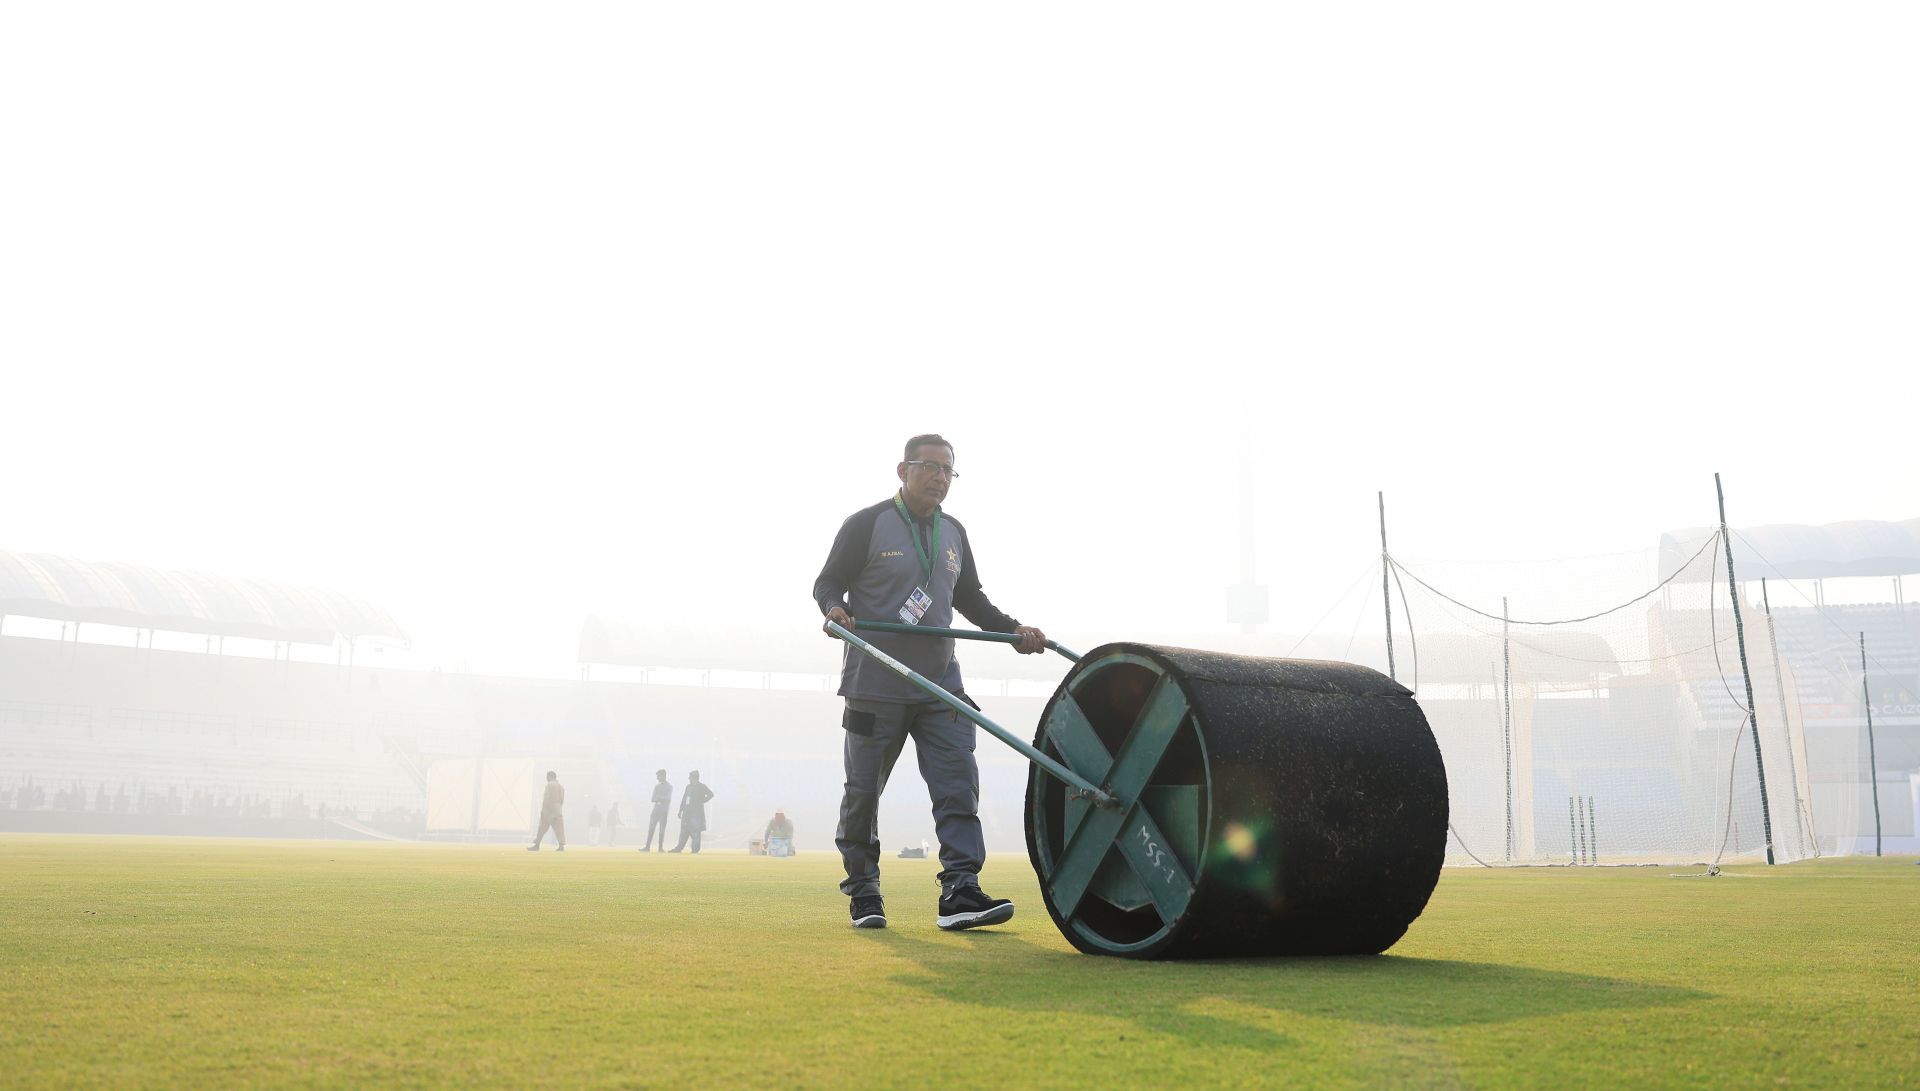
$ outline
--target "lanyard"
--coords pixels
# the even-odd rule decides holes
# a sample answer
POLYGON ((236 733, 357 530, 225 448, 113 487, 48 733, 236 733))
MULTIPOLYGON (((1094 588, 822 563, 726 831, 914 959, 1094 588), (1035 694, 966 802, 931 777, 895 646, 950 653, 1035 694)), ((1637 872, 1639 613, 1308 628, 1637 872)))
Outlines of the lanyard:
POLYGON ((938 555, 940 546, 942 516, 937 506, 933 516, 930 549, 923 545, 901 497, 896 493, 895 502, 896 510, 907 529, 924 574, 923 578, 925 585, 931 585, 934 566, 934 558, 938 555))

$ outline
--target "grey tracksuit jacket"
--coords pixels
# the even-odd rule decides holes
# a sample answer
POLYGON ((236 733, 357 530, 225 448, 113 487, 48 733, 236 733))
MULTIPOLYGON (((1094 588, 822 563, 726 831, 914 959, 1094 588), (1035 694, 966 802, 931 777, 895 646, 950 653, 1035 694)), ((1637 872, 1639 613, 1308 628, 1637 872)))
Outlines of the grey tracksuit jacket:
MULTIPOLYGON (((852 514, 842 525, 812 592, 821 613, 840 605, 856 620, 900 621, 898 612, 916 587, 923 587, 933 601, 917 624, 932 627, 951 627, 955 610, 984 631, 1013 632, 1020 623, 993 605, 983 592, 964 525, 950 515, 940 511, 940 539, 930 581, 926 580, 919 553, 929 547, 933 520, 902 519, 893 497, 852 514)), ((952 640, 874 632, 862 638, 953 694, 965 692, 952 640)), ((845 647, 840 695, 852 699, 892 701, 927 701, 928 695, 854 647, 845 647)))

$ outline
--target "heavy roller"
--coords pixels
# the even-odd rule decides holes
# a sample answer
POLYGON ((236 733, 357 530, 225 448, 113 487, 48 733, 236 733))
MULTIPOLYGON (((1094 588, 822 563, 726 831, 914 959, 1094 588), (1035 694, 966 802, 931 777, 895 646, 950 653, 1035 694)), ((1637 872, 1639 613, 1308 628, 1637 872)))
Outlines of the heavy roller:
MULTIPOLYGON (((1422 911, 1439 877, 1449 819, 1446 775, 1437 743, 1411 692, 1372 669, 1344 663, 1254 657, 1133 643, 1106 644, 1081 657, 1050 640, 1047 647, 1075 663, 1049 700, 1030 743, 835 622, 828 629, 1030 759, 1025 811, 1027 848, 1049 915, 1068 941, 1085 953, 1151 959, 1380 953, 1397 941, 1422 911)), ((1015 635, 856 620, 854 629, 1008 643, 1015 635)))

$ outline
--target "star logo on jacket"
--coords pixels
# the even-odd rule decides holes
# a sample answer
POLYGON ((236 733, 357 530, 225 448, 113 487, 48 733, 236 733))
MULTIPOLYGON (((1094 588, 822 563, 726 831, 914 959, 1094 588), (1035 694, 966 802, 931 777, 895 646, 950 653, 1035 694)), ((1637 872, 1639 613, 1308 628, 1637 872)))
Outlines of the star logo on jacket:
POLYGON ((957 575, 961 570, 961 565, 957 549, 950 547, 946 551, 946 564, 950 573, 957 575))

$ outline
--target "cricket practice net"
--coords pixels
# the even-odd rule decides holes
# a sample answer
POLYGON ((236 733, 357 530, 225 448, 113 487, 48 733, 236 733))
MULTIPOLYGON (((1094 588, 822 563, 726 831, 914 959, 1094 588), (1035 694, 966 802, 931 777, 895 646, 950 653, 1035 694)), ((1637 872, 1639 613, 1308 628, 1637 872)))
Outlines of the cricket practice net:
POLYGON ((1717 528, 1660 549, 1544 563, 1418 561, 1388 556, 1384 562, 1392 583, 1395 674, 1416 692, 1446 759, 1452 805, 1449 864, 1708 864, 1740 858, 1790 860, 1857 849, 1863 798, 1872 785, 1861 720, 1859 672, 1837 650, 1858 618, 1800 604, 1784 611, 1761 582, 1766 571, 1741 572, 1739 619, 1728 587, 1726 542, 1717 528), (1841 710, 1836 728, 1808 731, 1808 707, 1841 710))

